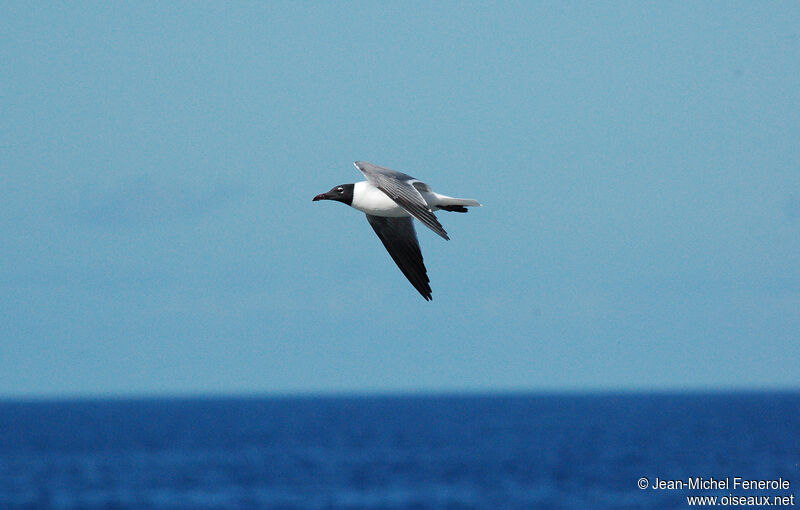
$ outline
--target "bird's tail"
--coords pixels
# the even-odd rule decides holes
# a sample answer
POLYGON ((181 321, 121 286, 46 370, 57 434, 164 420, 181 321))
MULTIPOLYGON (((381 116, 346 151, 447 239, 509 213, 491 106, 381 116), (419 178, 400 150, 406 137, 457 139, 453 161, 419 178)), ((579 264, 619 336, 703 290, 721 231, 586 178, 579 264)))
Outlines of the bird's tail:
POLYGON ((478 201, 473 199, 457 198, 440 195, 437 194, 438 203, 437 208, 445 211, 454 212, 466 213, 467 211, 466 207, 481 207, 481 205, 478 201))
POLYGON ((456 198, 437 194, 438 202, 438 207, 445 206, 455 206, 478 207, 483 207, 477 200, 472 199, 460 198, 456 198))

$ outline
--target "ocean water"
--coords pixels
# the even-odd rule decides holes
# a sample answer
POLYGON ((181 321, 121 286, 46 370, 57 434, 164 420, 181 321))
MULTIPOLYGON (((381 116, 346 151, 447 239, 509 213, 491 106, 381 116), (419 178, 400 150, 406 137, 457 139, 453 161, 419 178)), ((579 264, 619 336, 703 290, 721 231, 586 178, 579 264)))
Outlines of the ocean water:
POLYGON ((505 395, 167 399, 0 402, 0 508, 5 509, 393 509, 420 508, 467 509, 560 509, 689 508, 688 495, 730 497, 800 495, 800 393, 747 393, 737 394, 505 395), (641 489, 636 485, 641 477, 648 477, 648 487, 660 480, 712 479, 785 480, 789 489, 641 489))

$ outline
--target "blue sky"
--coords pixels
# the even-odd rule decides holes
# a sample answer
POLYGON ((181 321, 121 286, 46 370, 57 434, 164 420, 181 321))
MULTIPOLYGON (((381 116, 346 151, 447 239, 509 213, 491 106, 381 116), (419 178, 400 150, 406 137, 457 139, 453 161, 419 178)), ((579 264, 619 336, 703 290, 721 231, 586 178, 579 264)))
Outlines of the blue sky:
POLYGON ((795 2, 245 3, 152 2, 46 3, 4 2, 0 8, 0 260, 0 397, 41 396, 424 391, 726 389, 800 388, 800 4, 795 2), (435 299, 425 302, 398 271, 360 212, 311 198, 337 184, 360 180, 354 160, 366 160, 414 175, 445 194, 478 198, 485 206, 465 215, 438 213, 452 241, 417 228, 435 299))

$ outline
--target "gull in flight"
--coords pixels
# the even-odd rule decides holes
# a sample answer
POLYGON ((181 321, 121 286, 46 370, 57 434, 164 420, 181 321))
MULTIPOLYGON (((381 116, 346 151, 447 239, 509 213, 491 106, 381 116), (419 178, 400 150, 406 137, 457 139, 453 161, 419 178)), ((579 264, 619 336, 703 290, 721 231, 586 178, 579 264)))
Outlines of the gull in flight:
POLYGON ((473 199, 454 198, 436 193, 426 184, 406 174, 366 162, 356 161, 354 166, 366 176, 366 181, 336 186, 329 191, 315 196, 312 201, 332 200, 341 202, 365 213, 368 221, 401 271, 420 294, 427 300, 432 300, 431 290, 412 219, 417 219, 444 239, 450 239, 432 211, 439 210, 463 213, 468 212, 467 207, 481 207, 480 203, 473 199))

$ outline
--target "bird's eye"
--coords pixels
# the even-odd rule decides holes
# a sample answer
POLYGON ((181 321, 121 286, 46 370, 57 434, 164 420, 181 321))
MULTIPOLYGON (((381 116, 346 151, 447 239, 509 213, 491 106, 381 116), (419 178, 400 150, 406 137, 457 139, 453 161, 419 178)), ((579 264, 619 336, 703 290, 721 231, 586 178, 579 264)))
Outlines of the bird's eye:
POLYGON ((338 187, 337 190, 340 194, 341 193, 343 192, 343 188, 342 187, 338 187))

